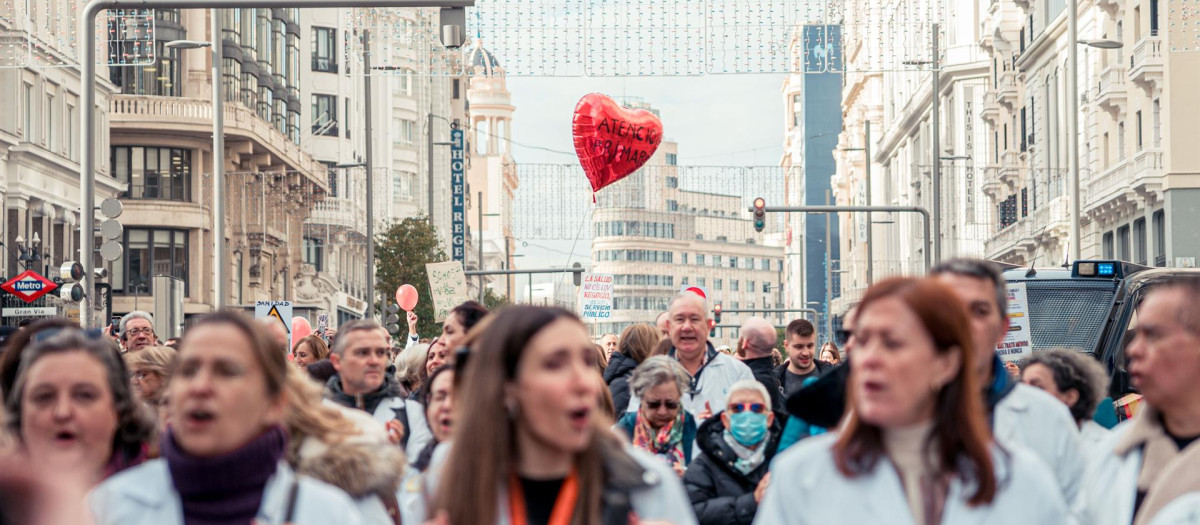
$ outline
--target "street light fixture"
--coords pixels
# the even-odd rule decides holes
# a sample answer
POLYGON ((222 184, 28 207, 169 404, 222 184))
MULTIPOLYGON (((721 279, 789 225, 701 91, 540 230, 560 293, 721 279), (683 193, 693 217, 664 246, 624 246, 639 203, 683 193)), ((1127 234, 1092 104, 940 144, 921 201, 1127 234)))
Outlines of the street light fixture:
POLYGON ((1119 41, 1103 39, 1097 40, 1079 40, 1078 44, 1084 45, 1095 48, 1104 49, 1116 49, 1124 47, 1123 43, 1119 41))
POLYGON ((215 8, 210 10, 211 24, 210 41, 182 40, 174 40, 166 43, 164 48, 181 50, 211 48, 211 71, 213 123, 212 134, 212 165, 213 177, 212 228, 215 245, 213 252, 213 288, 214 292, 213 309, 218 311, 224 308, 226 303, 226 284, 227 258, 225 233, 224 148, 223 125, 222 65, 223 51, 221 42, 223 30, 219 11, 215 8))

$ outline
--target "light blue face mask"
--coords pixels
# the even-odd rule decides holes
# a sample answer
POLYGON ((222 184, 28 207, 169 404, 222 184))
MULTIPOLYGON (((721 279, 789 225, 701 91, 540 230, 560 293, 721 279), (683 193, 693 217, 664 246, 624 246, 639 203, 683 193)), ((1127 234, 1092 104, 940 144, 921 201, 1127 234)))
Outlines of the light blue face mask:
POLYGON ((749 411, 738 413, 730 414, 730 426, 729 431, 736 441, 742 445, 748 447, 756 445, 763 440, 768 430, 767 419, 767 413, 756 413, 749 411))

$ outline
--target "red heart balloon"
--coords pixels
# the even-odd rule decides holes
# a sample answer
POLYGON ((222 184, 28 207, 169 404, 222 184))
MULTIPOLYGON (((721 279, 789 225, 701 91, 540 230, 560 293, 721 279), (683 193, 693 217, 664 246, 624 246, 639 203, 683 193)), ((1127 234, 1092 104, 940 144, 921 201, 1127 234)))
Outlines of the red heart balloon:
POLYGON ((647 162, 657 149, 662 139, 662 124, 658 117, 646 110, 630 110, 619 105, 606 95, 592 93, 583 97, 576 106, 573 121, 574 145, 582 166, 595 192, 631 174, 647 162))

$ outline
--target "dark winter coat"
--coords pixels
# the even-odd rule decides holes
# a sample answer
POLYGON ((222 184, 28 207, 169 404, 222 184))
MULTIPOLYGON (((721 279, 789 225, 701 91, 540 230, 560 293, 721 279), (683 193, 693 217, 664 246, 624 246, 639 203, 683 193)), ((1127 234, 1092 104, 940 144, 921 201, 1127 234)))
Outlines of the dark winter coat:
POLYGON ((779 379, 775 374, 773 360, 771 356, 761 357, 761 358, 742 360, 751 370, 756 380, 765 387, 770 395, 771 409, 776 412, 784 410, 784 404, 782 386, 779 379))
POLYGON ((763 463, 756 469, 746 475, 734 467, 737 456, 723 438, 725 428, 719 415, 715 415, 700 426, 697 436, 697 445, 701 452, 689 466, 683 480, 700 525, 749 525, 753 522, 758 506, 753 494, 759 483, 768 472, 782 433, 782 425, 777 417, 773 423, 766 438, 766 450, 763 463))
MULTIPOLYGON (((774 369, 774 374, 778 383, 778 388, 785 410, 787 410, 788 401, 786 395, 786 380, 789 361, 785 359, 785 361, 774 369)), ((827 370, 834 368, 835 365, 815 358, 814 363, 816 368, 816 372, 815 376, 823 376, 827 370)))
POLYGON ((603 379, 608 386, 612 396, 614 409, 619 418, 627 410, 631 396, 629 385, 629 381, 634 370, 639 365, 634 359, 618 352, 610 360, 603 374, 603 379))

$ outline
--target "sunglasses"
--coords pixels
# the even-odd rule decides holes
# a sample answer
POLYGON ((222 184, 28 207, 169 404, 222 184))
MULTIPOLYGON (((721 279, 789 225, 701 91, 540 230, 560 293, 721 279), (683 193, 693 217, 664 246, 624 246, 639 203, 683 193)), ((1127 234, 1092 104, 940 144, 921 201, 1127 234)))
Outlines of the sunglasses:
POLYGON ((741 413, 748 410, 754 413, 761 414, 767 409, 764 403, 736 403, 729 405, 728 409, 734 413, 741 413))
POLYGON ((679 402, 673 401, 646 401, 645 403, 647 407, 651 410, 657 410, 661 407, 665 405, 668 410, 674 410, 678 409, 680 405, 679 402))

